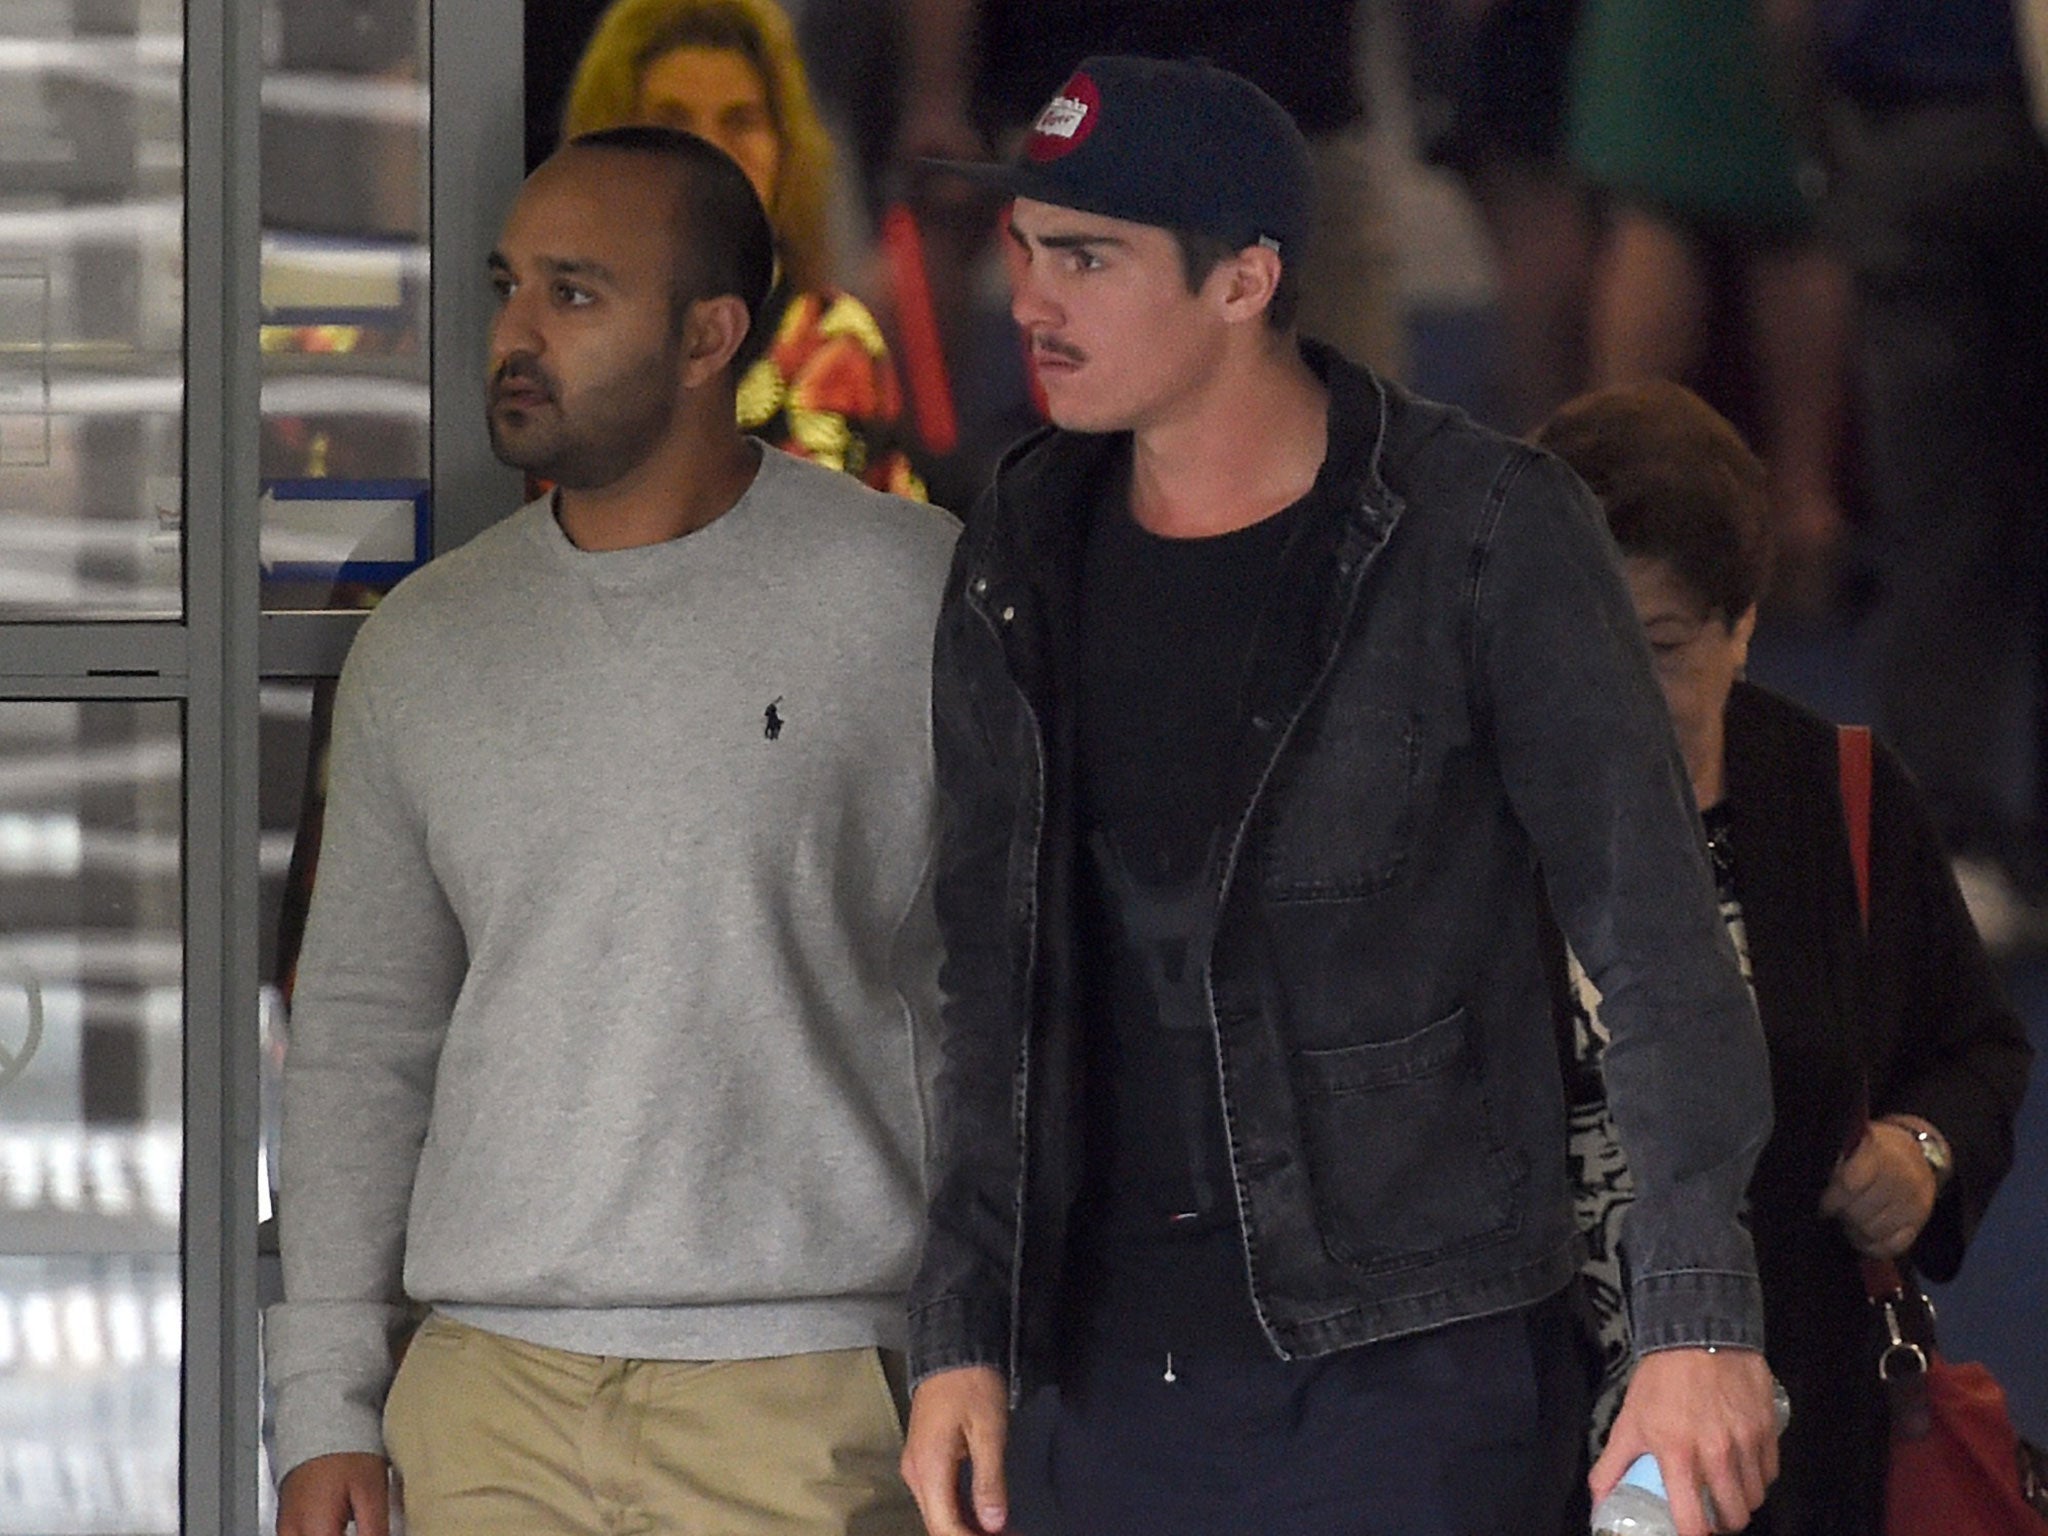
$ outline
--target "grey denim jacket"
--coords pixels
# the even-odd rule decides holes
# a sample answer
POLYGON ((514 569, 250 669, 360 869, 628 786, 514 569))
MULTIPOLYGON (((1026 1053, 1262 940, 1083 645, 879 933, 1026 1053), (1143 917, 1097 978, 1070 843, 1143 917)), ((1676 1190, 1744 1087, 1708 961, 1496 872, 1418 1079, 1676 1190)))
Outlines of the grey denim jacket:
MULTIPOLYGON (((1226 1126, 1252 1302, 1278 1357, 1311 1356, 1528 1304, 1566 1285, 1576 1265, 1549 967, 1547 907, 1604 995, 1610 1100, 1640 1190, 1625 1239, 1638 1350, 1709 1344, 1762 1348, 1761 1302, 1741 1198, 1771 1120, 1764 1040, 1717 909, 1692 796, 1610 539, 1589 494, 1562 465, 1304 343, 1330 392, 1329 451, 1315 501, 1333 513, 1304 523, 1283 557, 1280 602, 1261 627, 1229 778, 1234 809, 1207 972, 1226 1126)), ((958 545, 935 640, 934 721, 942 821, 936 902, 948 950, 926 1246, 910 1299, 913 1378, 969 1363, 1003 1368, 1017 1397, 1055 1369, 1062 1265, 1079 1174, 1083 1050, 1077 1037, 1071 686, 1078 558, 1096 478, 1121 459, 1114 439, 1046 430, 1011 450, 958 545)))

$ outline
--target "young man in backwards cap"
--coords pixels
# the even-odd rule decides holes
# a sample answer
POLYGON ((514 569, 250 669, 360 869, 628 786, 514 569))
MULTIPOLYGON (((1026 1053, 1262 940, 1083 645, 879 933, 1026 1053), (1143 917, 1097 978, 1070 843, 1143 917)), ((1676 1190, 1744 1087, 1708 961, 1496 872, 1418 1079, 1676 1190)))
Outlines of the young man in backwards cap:
POLYGON ((936 637, 934 685, 947 1024, 926 1249, 911 1301, 913 1408, 903 1467, 933 1536, 1005 1528, 1008 1409, 1043 1382, 1057 1385, 1047 1475, 1066 1532, 1519 1532, 1555 1528, 1570 1493, 1585 1404, 1567 1290, 1576 1264, 1546 955, 1546 907, 1585 961, 1614 1025, 1609 1092, 1641 1190, 1628 1240, 1639 1369, 1594 1490, 1645 1449, 1659 1455, 1682 1532, 1704 1534, 1703 1486, 1730 1529, 1759 1503, 1776 1464, 1756 1277, 1737 1207, 1770 1118, 1764 1044, 1716 907, 1681 762, 1595 505, 1557 462, 1403 392, 1294 332, 1295 275, 1311 214, 1304 144, 1284 112, 1244 80, 1205 65, 1088 59, 1046 107, 1014 164, 981 170, 1014 194, 1015 300, 1054 423, 1008 453, 958 547, 936 637))

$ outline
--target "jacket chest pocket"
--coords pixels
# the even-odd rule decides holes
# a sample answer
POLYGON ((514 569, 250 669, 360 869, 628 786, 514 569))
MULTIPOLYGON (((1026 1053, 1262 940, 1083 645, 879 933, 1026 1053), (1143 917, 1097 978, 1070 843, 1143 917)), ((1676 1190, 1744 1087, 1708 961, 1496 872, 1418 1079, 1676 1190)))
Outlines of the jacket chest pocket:
POLYGON ((1391 883, 1402 872, 1412 849, 1423 735, 1415 717, 1392 709, 1351 707, 1322 712, 1290 746, 1269 794, 1269 819, 1263 870, 1265 893, 1273 900, 1344 900, 1369 894, 1391 883))

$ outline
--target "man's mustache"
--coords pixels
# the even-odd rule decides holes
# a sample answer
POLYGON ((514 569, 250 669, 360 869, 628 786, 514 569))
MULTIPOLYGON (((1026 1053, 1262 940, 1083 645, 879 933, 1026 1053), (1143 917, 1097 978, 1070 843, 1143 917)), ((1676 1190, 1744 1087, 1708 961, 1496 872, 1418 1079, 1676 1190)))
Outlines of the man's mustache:
POLYGON ((1041 334, 1033 337, 1032 343, 1034 351, 1045 353, 1078 364, 1086 361, 1086 354, 1079 348, 1053 337, 1041 334))
POLYGON ((536 360, 524 355, 515 354, 504 361, 493 373, 490 382, 490 392, 493 398, 516 385, 538 390, 550 401, 555 400, 557 392, 552 379, 536 360))

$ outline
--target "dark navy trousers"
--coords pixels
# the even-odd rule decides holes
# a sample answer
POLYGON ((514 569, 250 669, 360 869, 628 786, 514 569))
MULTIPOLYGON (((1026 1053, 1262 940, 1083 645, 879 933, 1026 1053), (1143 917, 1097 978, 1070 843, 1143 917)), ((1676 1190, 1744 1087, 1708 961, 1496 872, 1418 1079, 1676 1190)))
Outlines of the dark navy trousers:
POLYGON ((1009 1467, 1015 1536, 1130 1536, 1148 1530, 1190 1536, 1549 1536, 1584 1528, 1583 1453, 1590 1400, 1585 1349, 1572 1299, 1562 1295, 1531 1308, 1306 1361, 1175 1359, 1169 1382, 1165 1360, 1095 1352, 1069 1372, 1070 1380, 1025 1404, 1012 1427, 1009 1467))

